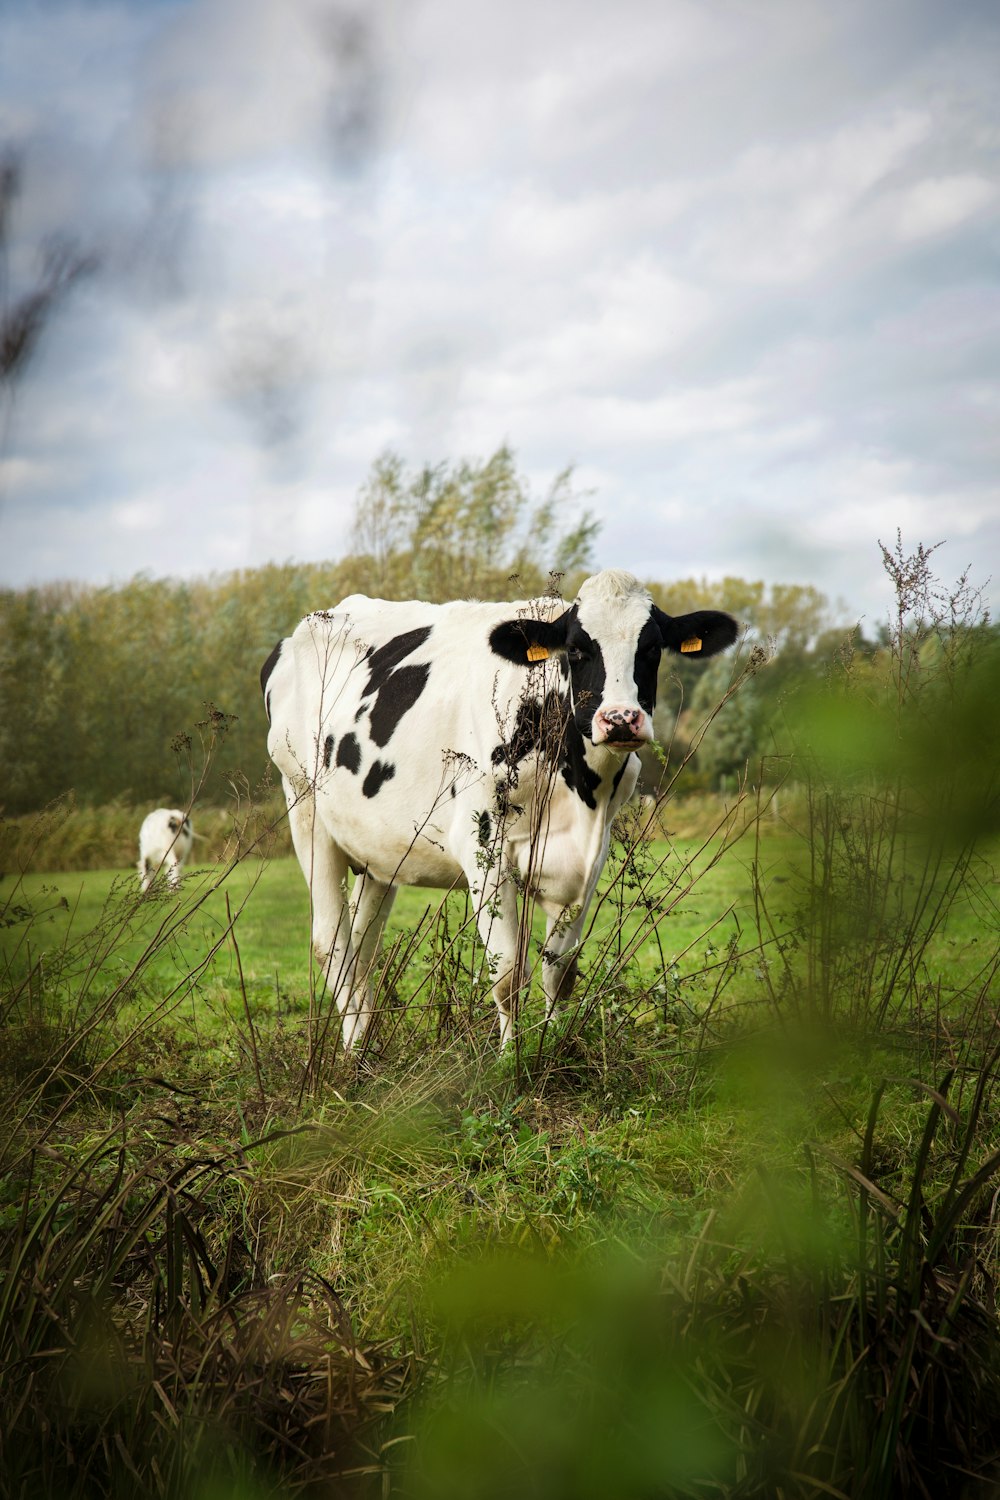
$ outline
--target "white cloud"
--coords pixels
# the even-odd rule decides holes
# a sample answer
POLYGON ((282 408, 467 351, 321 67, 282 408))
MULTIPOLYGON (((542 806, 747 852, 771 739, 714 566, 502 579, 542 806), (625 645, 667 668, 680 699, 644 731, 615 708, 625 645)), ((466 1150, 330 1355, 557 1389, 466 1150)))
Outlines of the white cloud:
POLYGON ((695 333, 709 317, 708 301, 704 293, 641 258, 606 277, 586 277, 578 284, 572 305, 555 308, 547 321, 538 309, 537 327, 514 342, 500 357, 470 369, 465 398, 512 408, 560 401, 569 390, 592 397, 644 384, 649 395, 649 369, 695 333))
POLYGON ((915 240, 951 231, 988 206, 996 203, 999 195, 997 183, 977 174, 967 173, 938 178, 926 178, 905 190, 899 197, 897 231, 903 240, 915 240))
POLYGON ((932 119, 926 111, 904 110, 842 126, 830 136, 806 141, 752 146, 742 153, 731 170, 714 183, 708 196, 707 226, 696 235, 699 249, 717 275, 736 282, 775 284, 803 282, 856 251, 873 235, 869 221, 875 190, 908 162, 932 132, 932 119))
POLYGON ((705 191, 704 184, 689 179, 610 189, 596 188, 557 192, 536 177, 517 180, 495 209, 495 223, 490 225, 491 242, 497 259, 512 261, 526 279, 536 276, 551 276, 558 279, 600 271, 614 274, 624 251, 635 259, 635 246, 641 246, 647 258, 663 250, 664 238, 677 228, 705 191))
POLYGON ((687 70, 706 66, 734 46, 733 26, 692 0, 673 0, 668 6, 651 6, 643 0, 624 0, 613 8, 593 0, 568 6, 515 0, 501 7, 484 0, 461 4, 447 0, 396 13, 406 41, 395 48, 392 79, 402 103, 396 115, 395 139, 449 173, 474 173, 530 163, 540 172, 553 163, 604 149, 609 138, 617 151, 622 130, 635 122, 630 102, 648 90, 669 89, 687 70))
MULTIPOLYGON (((0 497, 14 491, 21 496, 27 496, 44 489, 51 485, 58 472, 57 466, 42 459, 18 456, 16 457, 0 457, 0 497)), ((0 513, 2 513, 2 500, 0 500, 0 513)))
POLYGON ((112 506, 110 512, 112 524, 130 532, 156 532, 162 529, 164 522, 164 513, 162 504, 158 501, 145 499, 112 506))

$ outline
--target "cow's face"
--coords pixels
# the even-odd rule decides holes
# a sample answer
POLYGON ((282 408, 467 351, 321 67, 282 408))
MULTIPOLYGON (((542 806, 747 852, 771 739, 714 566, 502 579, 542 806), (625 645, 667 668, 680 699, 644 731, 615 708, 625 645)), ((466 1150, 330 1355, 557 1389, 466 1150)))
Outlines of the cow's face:
POLYGON ((647 591, 630 575, 611 569, 585 581, 574 604, 554 621, 520 619, 504 622, 490 634, 491 649, 508 660, 528 664, 559 654, 575 725, 586 741, 624 754, 651 741, 658 667, 663 649, 703 657, 712 656, 736 640, 737 626, 729 616, 716 611, 698 611, 682 617, 670 617, 654 605, 647 591))

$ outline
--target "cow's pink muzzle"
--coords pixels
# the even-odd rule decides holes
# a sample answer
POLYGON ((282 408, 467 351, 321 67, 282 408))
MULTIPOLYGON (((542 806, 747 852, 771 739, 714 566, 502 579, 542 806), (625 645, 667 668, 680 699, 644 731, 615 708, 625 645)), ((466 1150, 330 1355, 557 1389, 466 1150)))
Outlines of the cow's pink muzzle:
POLYGON ((623 709, 612 708, 598 710, 594 715, 592 736, 594 744, 603 744, 609 748, 623 751, 639 748, 652 740, 652 728, 648 716, 639 708, 629 708, 623 709))

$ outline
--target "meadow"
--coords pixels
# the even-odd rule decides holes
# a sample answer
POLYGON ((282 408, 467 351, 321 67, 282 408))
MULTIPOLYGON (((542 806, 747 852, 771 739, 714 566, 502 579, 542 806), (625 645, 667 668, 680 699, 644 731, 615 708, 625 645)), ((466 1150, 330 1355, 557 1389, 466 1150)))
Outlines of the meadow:
MULTIPOLYGON (((104 870, 26 874, 20 879, 18 899, 34 915, 29 928, 14 923, 0 935, 0 964, 51 958, 106 932, 104 951, 94 948, 95 981, 105 986, 139 963, 152 944, 156 950, 142 966, 144 984, 151 988, 167 988, 211 954, 184 1006, 183 1019, 209 1037, 223 1029, 228 996, 239 985, 236 952, 253 1015, 271 1019, 305 1010, 316 983, 309 939, 309 899, 299 866, 293 857, 242 860, 219 882, 212 867, 190 866, 182 897, 177 902, 161 881, 153 900, 132 902, 132 871, 104 870), (165 916, 171 921, 182 913, 169 942, 156 941, 165 916)), ((668 910, 642 922, 632 899, 641 875, 634 859, 604 885, 589 943, 607 964, 635 945, 633 976, 653 983, 697 945, 724 947, 748 925, 753 906, 751 874, 739 853, 720 860, 713 840, 653 840, 641 847, 643 868, 656 874, 656 902, 668 910), (647 943, 638 933, 657 924, 647 943)), ((387 926, 385 942, 389 949, 421 932, 411 963, 428 963, 435 926, 460 934, 463 945, 471 949, 472 915, 467 895, 400 890, 387 926)), ((482 1006, 484 1021, 489 1022, 489 1006, 482 1006)))

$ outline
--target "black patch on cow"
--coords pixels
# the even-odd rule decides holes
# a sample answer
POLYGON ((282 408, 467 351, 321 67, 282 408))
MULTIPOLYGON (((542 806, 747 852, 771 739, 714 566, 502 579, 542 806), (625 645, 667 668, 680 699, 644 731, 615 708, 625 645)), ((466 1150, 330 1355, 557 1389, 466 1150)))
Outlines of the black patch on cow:
POLYGON ((366 698, 380 691, 396 667, 408 656, 428 639, 431 633, 431 626, 426 626, 403 632, 372 652, 368 658, 369 678, 362 695, 366 698))
POLYGON ((362 792, 365 797, 372 798, 376 796, 384 783, 392 779, 395 774, 395 766, 376 760, 369 769, 362 785, 362 792))
POLYGON ((409 665, 400 668, 389 675, 380 689, 370 716, 370 731, 374 743, 380 747, 387 745, 404 714, 415 704, 425 687, 430 673, 430 665, 409 665))
POLYGON ((513 803, 510 798, 510 783, 501 777, 495 784, 495 808, 498 819, 502 822, 512 815, 516 817, 521 815, 524 810, 523 806, 513 803))
POLYGON ((401 633, 376 649, 369 648, 365 658, 369 673, 356 719, 360 719, 369 709, 368 701, 374 694, 375 702, 370 711, 370 730, 373 741, 379 748, 387 745, 402 718, 419 698, 425 687, 430 673, 429 665, 400 666, 401 662, 429 638, 432 628, 428 626, 401 633))
POLYGON ((584 752, 584 741, 569 712, 569 705, 559 692, 549 691, 542 700, 532 698, 520 700, 511 737, 495 747, 490 756, 494 767, 507 766, 508 775, 505 782, 497 781, 497 804, 502 816, 509 806, 509 789, 517 786, 519 763, 532 753, 539 753, 558 764, 564 782, 590 808, 596 808, 595 790, 600 785, 601 777, 587 765, 584 752))
POLYGON ((659 628, 652 616, 643 625, 637 643, 633 666, 633 673, 639 704, 648 715, 652 716, 656 700, 657 676, 662 650, 662 639, 659 628))
POLYGON ((519 665, 531 665, 534 660, 541 659, 528 654, 535 648, 542 648, 543 652, 551 654, 563 650, 568 620, 575 611, 575 605, 554 620, 548 620, 525 616, 503 622, 494 627, 489 636, 490 649, 495 654, 519 665))
POLYGON ((506 766, 510 772, 509 781, 512 786, 517 785, 517 767, 521 761, 534 752, 547 753, 551 758, 559 756, 569 722, 568 706, 560 694, 551 691, 542 699, 531 697, 522 698, 518 704, 514 725, 509 739, 495 746, 491 753, 491 762, 495 767, 506 766))
POLYGON ((335 740, 333 734, 328 734, 325 738, 324 743, 323 764, 325 769, 329 769, 332 757, 335 740))
POLYGON ((485 847, 488 845, 492 836, 492 822, 489 812, 484 809, 477 816, 478 831, 477 835, 480 846, 485 847))
POLYGON ((606 676, 604 659, 599 645, 580 624, 575 606, 570 612, 567 626, 566 653, 570 674, 574 721, 581 734, 591 739, 594 714, 603 700, 606 676))
POLYGON ((280 639, 267 658, 261 669, 260 675, 261 689, 264 697, 265 707, 269 723, 271 719, 270 695, 266 689, 271 675, 280 657, 284 641, 280 639))
POLYGON ((560 767, 561 774, 568 788, 576 793, 588 808, 595 809, 597 805, 594 793, 601 782, 601 776, 587 764, 584 753, 584 739, 572 726, 566 736, 564 751, 560 767))
POLYGON ((354 733, 348 733, 341 740, 337 752, 336 763, 338 767, 343 767, 353 774, 357 774, 360 768, 361 760, 361 752, 359 743, 354 733))

